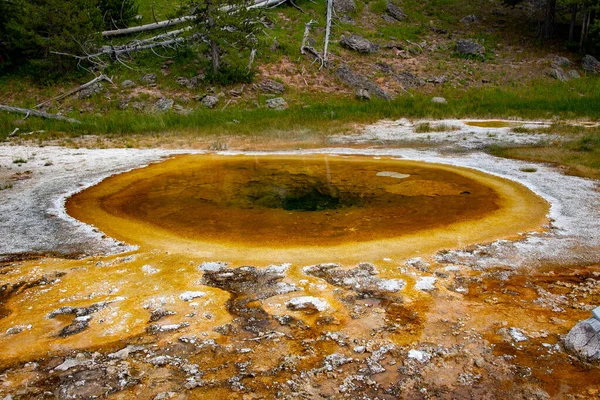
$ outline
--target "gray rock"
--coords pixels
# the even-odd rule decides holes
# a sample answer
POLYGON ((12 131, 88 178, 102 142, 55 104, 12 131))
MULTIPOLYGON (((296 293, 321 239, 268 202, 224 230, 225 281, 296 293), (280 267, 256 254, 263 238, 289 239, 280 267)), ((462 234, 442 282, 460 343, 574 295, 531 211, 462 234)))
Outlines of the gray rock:
POLYGON ((177 83, 182 86, 189 87, 190 87, 190 79, 183 77, 178 77, 176 80, 177 83))
POLYGON ((426 80, 430 83, 437 84, 442 84, 446 82, 447 80, 446 76, 434 76, 426 80))
POLYGON ((577 357, 586 362, 594 362, 600 360, 600 321, 594 318, 590 318, 580 322, 574 326, 564 339, 564 345, 566 350, 577 357))
POLYGON ((173 109, 177 114, 186 115, 192 114, 193 110, 189 108, 184 108, 183 106, 179 105, 175 105, 174 104, 173 109))
POLYGON ((409 72, 401 72, 394 75, 393 78, 400 83, 401 83, 404 88, 414 88, 419 87, 425 85, 425 81, 409 72))
POLYGON ((118 105, 118 108, 121 110, 125 110, 129 108, 129 101, 126 99, 121 99, 118 105))
POLYGON ((97 82, 84 89, 79 92, 79 97, 80 99, 84 99, 89 98, 96 94, 100 93, 104 91, 104 86, 101 82, 97 82))
POLYGON ((590 55, 586 55, 582 60, 582 67, 584 71, 592 73, 600 73, 600 63, 597 59, 590 55))
POLYGON ((201 100, 201 104, 207 107, 212 109, 213 108, 219 103, 219 98, 215 96, 206 96, 201 100))
POLYGON ((342 23, 350 24, 351 25, 355 25, 355 20, 351 17, 347 15, 343 14, 339 16, 339 21, 342 23))
POLYGON ((475 24, 479 22, 479 18, 477 16, 473 15, 467 15, 460 20, 461 23, 466 24, 475 24))
POLYGON ((161 98, 155 103, 154 108, 155 112, 165 112, 171 110, 174 104, 174 100, 166 98, 161 98))
POLYGON ((581 77, 577 70, 570 70, 567 72, 567 76, 572 79, 579 79, 581 77))
POLYGON ((266 103, 268 108, 276 110, 283 110, 288 108, 288 105, 286 101, 281 97, 276 97, 278 98, 268 99, 266 103))
POLYGON ((371 97, 369 91, 366 89, 357 89, 355 93, 356 98, 360 100, 369 101, 371 100, 371 97))
POLYGON ((390 1, 388 1, 386 7, 386 13, 394 19, 398 21, 401 21, 407 18, 407 16, 399 6, 390 1))
POLYGON ((431 103, 442 104, 447 104, 447 100, 445 98, 441 97, 433 97, 431 101, 433 102, 431 103))
POLYGON ((391 74, 395 72, 393 66, 384 62, 379 62, 374 65, 380 70, 380 71, 387 74, 391 74))
POLYGON ((547 74, 557 80, 564 82, 568 81, 569 79, 562 68, 558 67, 554 67, 547 70, 547 74))
POLYGON ((124 88, 132 88, 136 86, 135 82, 131 80, 126 80, 122 82, 121 85, 124 88))
POLYGON ((482 56, 485 52, 485 47, 473 41, 469 40, 458 40, 456 46, 456 50, 459 55, 468 56, 482 56))
POLYGON ((343 35, 340 39, 340 44, 344 47, 349 49, 360 53, 369 54, 376 53, 379 49, 379 45, 375 44, 364 38, 360 36, 352 34, 353 35, 347 36, 343 35))
POLYGON ((370 94, 378 97, 385 100, 390 100, 391 96, 367 78, 362 75, 353 72, 346 64, 336 70, 335 74, 337 78, 345 84, 355 89, 364 89, 368 90, 370 94))
POLYGON ((559 56, 555 56, 552 61, 552 66, 555 67, 559 67, 563 68, 571 66, 573 63, 568 59, 564 57, 559 56))
POLYGON ((143 102, 137 102, 135 101, 131 103, 131 106, 134 110, 139 111, 144 111, 146 108, 146 103, 142 101, 143 102))
POLYGON ((157 76, 155 75, 157 74, 146 74, 140 78, 141 81, 147 84, 152 84, 156 83, 157 76))
POLYGON ((285 88, 283 84, 273 80, 269 79, 266 79, 256 84, 255 87, 259 90, 264 93, 283 94, 285 88))
POLYGON ((333 0, 333 6, 336 13, 342 14, 351 13, 355 11, 356 11, 356 5, 354 0, 333 0))

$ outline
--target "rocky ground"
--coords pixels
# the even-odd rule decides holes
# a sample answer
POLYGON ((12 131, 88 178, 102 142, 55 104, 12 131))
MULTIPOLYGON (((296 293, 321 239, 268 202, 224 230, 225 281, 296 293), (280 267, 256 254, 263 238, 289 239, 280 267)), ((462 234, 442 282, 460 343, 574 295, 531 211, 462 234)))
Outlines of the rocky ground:
POLYGON ((108 176, 157 161, 166 156, 190 150, 78 149, 5 145, 0 148, 0 216, 1 249, 0 282, 0 396, 8 399, 49 398, 181 399, 188 398, 289 398, 434 399, 501 398, 530 399, 599 397, 600 371, 565 350, 564 337, 579 320, 586 319, 600 300, 600 226, 597 182, 564 175, 556 167, 495 158, 480 152, 478 143, 491 136, 520 141, 555 140, 532 132, 515 133, 508 127, 470 127, 462 121, 418 122, 395 121, 364 129, 361 134, 331 139, 337 147, 295 153, 362 154, 373 157, 398 157, 474 168, 520 182, 549 202, 551 223, 544 232, 521 235, 521 239, 441 251, 430 257, 415 257, 405 260, 375 259, 352 265, 322 264, 302 265, 272 263, 253 267, 198 257, 185 259, 143 251, 119 243, 69 217, 63 210, 64 198, 108 176), (425 133, 414 132, 421 124, 444 125, 438 144, 421 150, 424 133, 436 137, 436 128, 425 133), (413 148, 393 148, 416 138, 413 148))

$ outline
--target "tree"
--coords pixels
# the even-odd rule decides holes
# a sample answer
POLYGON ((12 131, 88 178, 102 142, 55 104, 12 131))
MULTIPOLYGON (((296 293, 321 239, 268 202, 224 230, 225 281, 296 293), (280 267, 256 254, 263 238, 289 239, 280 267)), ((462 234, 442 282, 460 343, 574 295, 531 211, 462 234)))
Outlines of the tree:
POLYGON ((28 62, 34 71, 44 76, 63 73, 74 67, 74 60, 70 57, 65 57, 59 53, 68 53, 81 54, 87 47, 92 47, 98 37, 98 32, 102 26, 102 20, 98 5, 97 0, 13 0, 15 5, 14 13, 7 22, 5 32, 7 43, 7 48, 21 63, 28 62))
POLYGON ((259 21, 259 11, 253 7, 254 0, 226 0, 222 1, 212 0, 192 0, 189 4, 195 18, 194 23, 199 34, 203 36, 208 46, 207 51, 212 62, 212 72, 216 75, 222 67, 222 57, 229 51, 234 50, 239 55, 242 51, 252 48, 257 42, 257 34, 260 28, 259 21))

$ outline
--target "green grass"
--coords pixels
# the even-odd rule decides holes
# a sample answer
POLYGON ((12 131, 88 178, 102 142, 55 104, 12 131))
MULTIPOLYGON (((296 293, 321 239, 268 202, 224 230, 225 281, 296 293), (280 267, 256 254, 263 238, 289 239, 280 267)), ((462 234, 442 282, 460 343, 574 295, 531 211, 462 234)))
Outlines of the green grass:
MULTIPOLYGON (((259 135, 277 131, 312 129, 324 135, 342 129, 343 124, 367 123, 386 118, 465 118, 469 117, 494 118, 506 117, 537 118, 600 118, 600 78, 583 78, 569 83, 532 82, 529 86, 517 86, 510 88, 473 89, 464 91, 448 88, 441 90, 438 94, 448 98, 448 104, 433 104, 430 100, 433 95, 418 93, 388 102, 382 101, 360 102, 351 98, 331 95, 324 100, 322 95, 307 95, 291 92, 285 95, 291 107, 284 111, 273 111, 263 107, 257 108, 253 101, 221 110, 196 109, 191 115, 181 115, 171 112, 163 114, 142 114, 130 111, 110 110, 101 116, 91 115, 77 116, 83 123, 79 126, 57 121, 47 121, 30 117, 19 125, 21 132, 44 130, 50 135, 57 133, 66 133, 69 137, 88 134, 111 135, 149 134, 184 131, 198 136, 214 134, 259 135)), ((4 140, 14 129, 13 121, 21 117, 3 112, 0 116, 0 139, 4 140)), ((583 142, 580 146, 597 146, 597 139, 592 137, 583 142)), ((258 98, 260 104, 264 99, 258 98)))

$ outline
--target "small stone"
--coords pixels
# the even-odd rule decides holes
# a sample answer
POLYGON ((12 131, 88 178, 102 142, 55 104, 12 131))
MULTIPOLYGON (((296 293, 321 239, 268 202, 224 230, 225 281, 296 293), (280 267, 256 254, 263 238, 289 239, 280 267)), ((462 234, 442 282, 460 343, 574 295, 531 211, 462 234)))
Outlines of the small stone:
POLYGON ((376 53, 379 49, 379 45, 376 44, 358 35, 353 34, 349 36, 343 35, 340 39, 340 44, 344 47, 349 49, 360 53, 369 54, 376 53))
POLYGON ((407 16, 399 6, 390 1, 388 1, 386 7, 386 12, 394 19, 398 21, 401 21, 407 18, 407 16))
POLYGON ((442 104, 446 104, 448 103, 446 99, 442 97, 433 97, 431 101, 433 102, 431 103, 442 104))
POLYGON ((285 88, 283 84, 279 82, 269 79, 267 79, 262 81, 255 85, 260 91, 264 93, 283 94, 285 88))
POLYGON ((456 45, 456 49, 459 55, 468 56, 483 56, 485 52, 485 47, 473 41, 469 40, 458 40, 456 45))
POLYGON ((161 98, 156 102, 154 106, 154 110, 158 112, 165 112, 171 110, 174 104, 174 100, 166 98, 161 98))
POLYGON ((484 358, 480 357, 476 357, 478 358, 475 358, 474 363, 478 368, 482 368, 485 364, 485 362, 484 358))
POLYGON ((567 72, 567 76, 572 79, 579 79, 581 77, 577 70, 570 70, 567 72))
POLYGON ((147 74, 141 77, 140 80, 145 83, 148 84, 155 84, 156 82, 157 77, 156 74, 154 74, 150 73, 152 74, 147 74))
POLYGON ((371 99, 371 97, 369 91, 366 89, 365 89, 360 88, 356 90, 355 95, 358 100, 370 101, 371 99))
POLYGON ((135 82, 131 80, 126 80, 122 82, 121 85, 124 88, 132 88, 136 86, 135 82))
POLYGON ((329 307, 326 301, 322 299, 310 296, 303 296, 301 297, 296 297, 289 300, 285 303, 287 308, 294 311, 305 311, 320 312, 325 310, 329 307))
POLYGON ((79 92, 79 97, 80 99, 84 99, 89 98, 96 94, 100 93, 104 91, 104 86, 101 82, 97 82, 84 89, 79 92))
POLYGON ((266 103, 268 108, 276 110, 283 110, 288 108, 288 105, 286 101, 281 97, 276 97, 278 98, 268 99, 266 103))
POLYGON ((190 301, 194 299, 203 297, 207 294, 206 293, 199 291, 186 291, 179 296, 179 299, 183 301, 190 301))
POLYGON ((461 23, 466 24, 475 24, 479 22, 479 18, 477 16, 473 15, 467 15, 460 20, 461 23))
POLYGON ((30 330, 32 329, 32 325, 30 324, 28 325, 18 325, 10 328, 6 330, 6 335, 12 335, 20 333, 26 330, 30 330))
POLYGON ((336 13, 343 14, 351 13, 355 11, 356 11, 356 5, 354 0, 333 0, 333 6, 336 13))
POLYGON ((201 104, 207 107, 212 109, 213 108, 219 103, 219 98, 215 96, 206 96, 201 100, 201 104))
POLYGON ((562 68, 558 67, 555 67, 548 70, 547 69, 547 74, 557 80, 564 82, 568 81, 569 79, 565 73, 564 72, 562 68))

